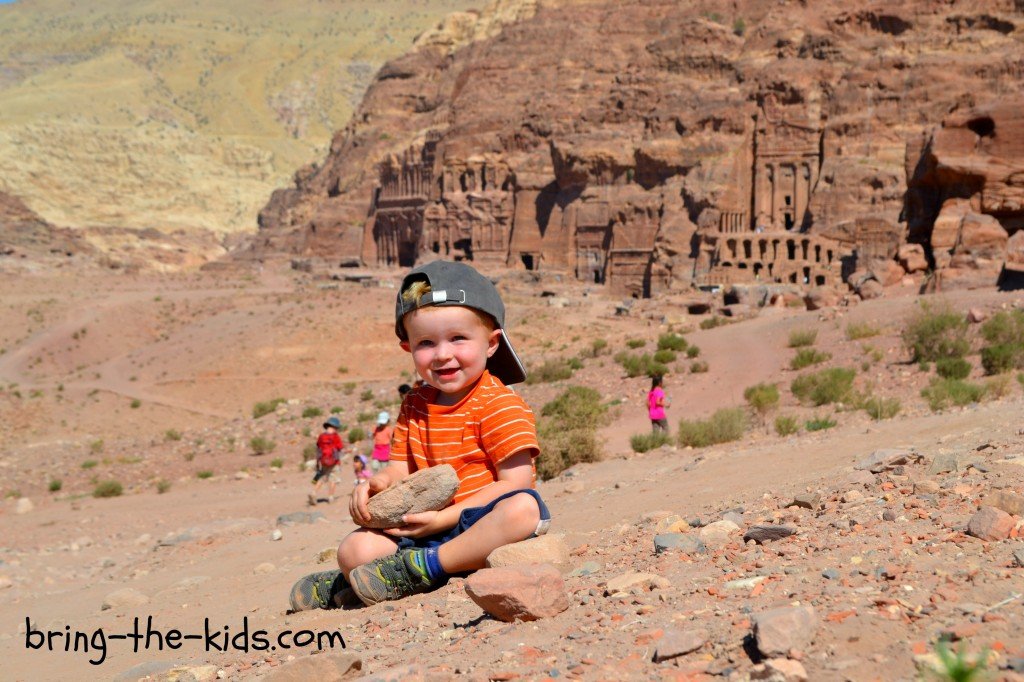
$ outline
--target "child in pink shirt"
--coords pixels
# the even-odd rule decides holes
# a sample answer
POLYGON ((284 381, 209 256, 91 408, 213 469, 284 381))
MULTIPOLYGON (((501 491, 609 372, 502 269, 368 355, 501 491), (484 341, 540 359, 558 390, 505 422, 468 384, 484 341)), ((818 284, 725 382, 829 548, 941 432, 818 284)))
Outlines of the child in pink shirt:
POLYGON ((668 433, 668 424, 665 412, 665 408, 667 405, 667 399, 664 391, 662 387, 663 377, 659 375, 652 376, 652 385, 647 397, 649 415, 652 425, 652 432, 660 430, 668 433))

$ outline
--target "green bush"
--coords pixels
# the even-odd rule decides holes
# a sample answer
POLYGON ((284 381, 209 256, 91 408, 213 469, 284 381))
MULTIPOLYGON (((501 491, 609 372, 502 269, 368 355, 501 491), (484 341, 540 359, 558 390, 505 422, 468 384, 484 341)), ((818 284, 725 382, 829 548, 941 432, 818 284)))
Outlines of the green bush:
POLYGON ((370 401, 374 399, 374 393, 372 389, 366 388, 360 395, 360 399, 365 402, 370 401))
POLYGON ((182 433, 175 429, 169 429, 165 431, 165 439, 168 441, 180 441, 182 438, 182 433))
POLYGON ((270 463, 269 467, 276 468, 282 468, 284 464, 284 460, 281 458, 274 458, 270 463))
POLYGON ((631 349, 636 349, 642 347, 646 344, 646 340, 642 339, 628 339, 626 342, 627 347, 631 349))
POLYGON ((93 497, 99 498, 116 497, 121 495, 123 491, 123 486, 119 481, 113 480, 106 480, 98 483, 97 484, 92 493, 93 497))
POLYGON ((312 418, 319 417, 323 415, 323 411, 318 407, 313 406, 309 406, 303 409, 302 416, 304 418, 312 418))
POLYGON ((827 361, 832 357, 830 353, 818 351, 812 348, 800 348, 792 360, 790 364, 791 369, 798 370, 809 366, 827 361))
POLYGON ((683 420, 679 421, 678 442, 681 446, 704 447, 709 445, 737 440, 742 436, 746 428, 746 417, 742 408, 725 408, 717 411, 707 420, 683 420))
POLYGON ((913 361, 933 361, 946 357, 961 357, 967 354, 970 349, 968 337, 968 324, 964 316, 945 306, 935 309, 926 302, 922 302, 920 307, 911 317, 902 335, 904 344, 911 353, 913 361))
POLYGON ((778 416, 775 420, 775 429, 777 434, 781 436, 786 436, 794 434, 799 430, 798 422, 796 418, 791 416, 778 416))
POLYGON ((836 426, 837 422, 827 417, 815 417, 805 422, 805 429, 810 432, 828 429, 836 426))
POLYGON ((849 340, 857 340, 876 336, 880 333, 880 329, 867 323, 849 323, 846 328, 846 335, 849 340))
POLYGON ((62 488, 62 481, 59 479, 52 479, 49 483, 48 488, 50 492, 59 492, 62 488))
POLYGON ((668 333, 660 336, 658 340, 658 350, 667 350, 681 352, 685 351, 688 346, 687 342, 684 337, 673 333, 668 333))
POLYGON ((815 343, 817 335, 817 330, 813 329, 797 329, 790 331, 788 345, 791 348, 797 348, 810 346, 815 343))
POLYGON ((211 478, 213 476, 213 472, 209 470, 201 470, 196 473, 196 477, 203 480, 211 478))
POLYGON ((665 364, 673 362, 677 359, 677 355, 675 351, 667 349, 663 349, 655 352, 653 356, 653 360, 658 363, 665 364))
POLYGON ((699 347, 695 345, 690 345, 686 350, 686 354, 688 358, 693 359, 699 356, 701 351, 699 347))
POLYGON ((282 404, 283 404, 287 401, 283 398, 275 398, 271 400, 263 402, 258 402, 253 406, 252 413, 253 419, 258 419, 273 412, 282 404))
POLYGON ((614 356, 615 361, 622 366, 628 377, 664 375, 668 373, 668 368, 663 364, 658 362, 650 355, 646 353, 637 355, 621 351, 614 356))
POLYGON ((945 379, 936 377, 932 379, 931 383, 920 392, 934 412, 952 405, 961 406, 981 401, 985 394, 986 390, 985 386, 971 383, 956 379, 945 379))
POLYGON ((608 341, 602 338, 593 339, 590 346, 583 349, 580 354, 583 357, 588 357, 593 358, 597 357, 606 351, 608 346, 608 341))
POLYGON ((744 394, 745 399, 752 409, 763 417, 769 412, 776 408, 780 399, 779 391, 776 385, 772 384, 759 383, 745 389, 744 394))
POLYGON ((1010 394, 1012 378, 1009 373, 1006 373, 994 376, 985 381, 985 397, 992 399, 997 399, 1005 397, 1010 394))
POLYGON ((89 449, 91 454, 100 454, 104 449, 104 443, 103 439, 96 439, 98 440, 91 441, 89 445, 89 449))
POLYGON ((592 462, 601 459, 602 451, 595 431, 602 425, 608 408, 601 403, 600 394, 594 389, 578 386, 570 386, 542 408, 538 429, 541 448, 541 453, 536 462, 537 474, 543 479, 551 478, 579 462, 592 462))
POLYGON ((569 357, 566 361, 570 369, 574 371, 582 369, 584 365, 581 359, 577 357, 569 357))
POLYGON ((335 415, 342 413, 344 410, 344 408, 340 406, 334 406, 330 408, 330 414, 335 415))
POLYGON ((951 379, 964 379, 968 377, 972 368, 971 363, 963 358, 956 357, 954 358, 941 358, 936 360, 935 365, 936 373, 941 377, 951 379))
POLYGON ((364 440, 367 436, 366 432, 363 428, 359 427, 353 427, 348 431, 347 438, 349 443, 355 443, 364 440))
POLYGON ((896 398, 890 398, 870 397, 863 400, 862 405, 867 414, 877 421, 891 418, 896 416, 901 411, 901 402, 896 398))
POLYGON ((857 370, 844 368, 831 368, 799 376, 791 383, 791 392, 802 402, 817 406, 838 402, 845 402, 851 397, 853 382, 857 370))
POLYGON ((130 408, 133 409, 138 409, 141 405, 141 401, 138 399, 133 399, 130 403, 130 408))
POLYGON ((695 374, 698 373, 705 373, 709 371, 709 364, 705 361, 700 360, 696 360, 690 364, 690 372, 695 374))
POLYGON ((1024 344, 1024 310, 1014 310, 1009 312, 1003 311, 999 312, 981 326, 980 335, 991 345, 1019 345, 1024 344))
POLYGON ((86 460, 81 463, 81 468, 86 469, 90 469, 96 467, 98 463, 96 460, 86 460))
POLYGON ((271 452, 276 448, 276 443, 273 441, 263 436, 256 436, 250 439, 249 444, 255 455, 262 455, 271 452))
POLYGON ((572 377, 573 373, 573 369, 565 359, 560 358, 548 360, 536 367, 531 367, 527 373, 526 384, 548 383, 566 380, 572 377))
POLYGON ((171 483, 165 479, 161 479, 156 482, 156 489, 158 494, 163 494, 169 491, 171 487, 171 483))
POLYGON ((354 391, 357 386, 356 382, 346 382, 342 384, 342 388, 343 392, 347 395, 351 395, 354 391))
POLYGON ((981 363, 987 375, 1001 374, 1024 366, 1024 346, 1015 344, 998 344, 984 347, 981 351, 981 363))
POLYGON ((666 431, 658 430, 649 433, 635 434, 630 437, 630 443, 634 452, 643 453, 663 446, 672 442, 672 438, 666 431))
POLYGON ((311 460, 316 460, 319 454, 318 449, 316 445, 311 443, 305 446, 302 451, 302 458, 303 462, 311 460))
POLYGON ((708 330, 729 324, 729 321, 722 317, 715 315, 707 319, 701 321, 699 326, 703 330, 708 330))

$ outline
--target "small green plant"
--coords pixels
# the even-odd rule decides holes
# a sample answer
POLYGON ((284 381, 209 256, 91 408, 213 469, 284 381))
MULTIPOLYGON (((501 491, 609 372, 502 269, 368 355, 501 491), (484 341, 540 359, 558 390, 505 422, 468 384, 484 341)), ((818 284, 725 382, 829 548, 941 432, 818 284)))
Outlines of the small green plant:
POLYGON ((91 460, 86 460, 81 463, 81 468, 86 469, 91 469, 97 466, 98 461, 89 459, 91 460))
POLYGON ((1013 344, 999 344, 984 347, 981 351, 981 363, 987 375, 1000 374, 1017 369, 1024 365, 1024 346, 1013 344))
POLYGON ((592 388, 579 386, 570 386, 542 408, 538 431, 542 451, 536 463, 537 475, 543 479, 550 479, 576 463, 598 461, 602 455, 602 450, 596 434, 597 428, 602 425, 608 408, 602 404, 600 394, 592 388))
POLYGON ((649 433, 635 434, 630 437, 630 443, 634 452, 640 453, 644 453, 671 443, 673 439, 666 431, 658 430, 649 433))
POLYGON ((1024 344, 1024 310, 1017 309, 1010 312, 1002 311, 995 315, 981 326, 980 335, 991 345, 1019 345, 1024 344))
POLYGON ((103 439, 97 439, 90 442, 89 446, 89 450, 91 454, 95 454, 97 455, 103 452, 104 448, 104 443, 103 439))
POLYGON ((347 435, 349 443, 355 443, 364 440, 367 436, 366 432, 363 428, 359 427, 354 427, 349 430, 347 435))
POLYGON ((936 643, 935 647, 936 655, 940 668, 934 671, 939 680, 946 682, 980 682, 985 676, 988 659, 988 649, 984 650, 975 656, 970 655, 967 651, 966 643, 961 643, 955 653, 951 651, 949 640, 942 636, 936 643))
POLYGON ((322 416, 323 412, 321 408, 313 406, 308 406, 303 410, 302 414, 302 418, 314 418, 322 416))
POLYGON ((817 333, 817 329, 795 329, 790 332, 788 344, 789 348, 800 348, 813 345, 816 341, 817 333))
POLYGON ((563 358, 548 360, 536 367, 531 367, 527 374, 526 384, 548 383, 566 380, 572 377, 573 373, 573 369, 569 363, 563 358))
POLYGON ((951 405, 962 406, 981 401, 987 391, 985 386, 956 379, 944 379, 936 377, 932 379, 931 383, 920 392, 926 400, 933 411, 941 410, 951 405))
POLYGON ((1010 394, 1011 388, 1012 376, 1008 373, 1003 373, 992 377, 986 380, 984 384, 986 397, 992 399, 999 399, 1005 397, 1010 394))
POLYGON ((367 411, 365 412, 361 412, 357 414, 356 419, 357 423, 369 423, 374 421, 376 417, 376 412, 367 411))
POLYGON ((201 470, 196 473, 196 477, 203 480, 211 478, 213 476, 213 472, 209 470, 201 470))
POLYGON ((261 455, 272 452, 276 447, 276 443, 273 441, 261 435, 257 435, 250 439, 249 444, 254 454, 261 455))
POLYGON ((133 399, 130 403, 130 408, 133 409, 138 409, 141 405, 141 400, 137 399, 133 399))
POLYGON ((592 341, 589 347, 588 347, 581 352, 581 356, 591 357, 593 358, 607 352, 608 344, 607 340, 601 338, 597 338, 592 341))
POLYGON ((183 437, 181 432, 175 429, 169 429, 165 431, 165 439, 168 441, 180 441, 183 437))
POLYGON ((626 342, 627 347, 631 349, 637 349, 642 347, 646 345, 646 340, 642 339, 628 339, 626 342))
POLYGON ((113 480, 107 480, 97 483, 92 493, 93 497, 100 498, 116 497, 121 495, 123 491, 123 486, 119 481, 113 480))
POLYGON ((780 416, 776 417, 774 425, 777 434, 781 436, 788 436, 797 433, 799 427, 797 419, 791 416, 780 416))
POLYGON ((690 345, 686 350, 686 354, 689 359, 693 359, 699 356, 701 351, 699 347, 695 345, 690 345))
POLYGON ((283 398, 275 398, 271 400, 263 402, 258 402, 253 406, 252 413, 253 419, 258 419, 266 415, 276 411, 278 407, 287 401, 283 398))
POLYGON ((928 302, 922 302, 919 308, 911 317, 902 334, 904 344, 911 353, 913 361, 932 361, 945 357, 963 357, 970 349, 970 343, 968 339, 968 324, 964 316, 954 311, 946 305, 934 308, 928 302))
POLYGON ((48 488, 50 492, 59 492, 62 488, 62 481, 59 479, 52 479, 49 483, 48 488))
POLYGON ((186 462, 190 462, 194 460, 196 453, 193 451, 188 451, 190 452, 186 452, 183 456, 186 462))
POLYGON ((791 382, 791 391, 801 402, 817 406, 839 402, 846 402, 852 395, 853 381, 856 375, 856 370, 844 368, 831 368, 799 376, 791 382))
POLYGON ((337 372, 340 374, 346 374, 349 372, 349 368, 346 366, 342 365, 337 368, 337 372))
POLYGON ((792 360, 790 364, 791 369, 798 370, 827 361, 832 357, 830 353, 819 351, 812 348, 800 348, 792 360))
POLYGON ((302 451, 302 458, 303 462, 317 459, 319 454, 316 445, 311 443, 305 446, 302 451))
POLYGON ((171 487, 171 483, 165 479, 160 479, 155 483, 157 494, 163 494, 169 491, 171 487))
POLYGON ((280 458, 275 458, 271 460, 269 466, 272 468, 276 468, 281 469, 284 465, 284 459, 280 458))
POLYGON ((700 322, 700 329, 705 330, 709 330, 724 325, 729 324, 729 321, 722 317, 715 315, 700 322))
POLYGON ((862 406, 869 416, 878 421, 892 418, 899 414, 901 407, 901 402, 896 398, 873 397, 865 398, 862 402, 862 406))
POLYGON ((940 358, 935 361, 935 365, 936 373, 941 377, 949 379, 964 379, 969 376, 972 367, 970 362, 963 358, 957 357, 952 358, 940 358))
POLYGON ((734 20, 732 29, 734 34, 739 37, 743 36, 746 30, 746 22, 742 17, 738 17, 734 20))
POLYGON ((779 391, 775 384, 758 383, 745 389, 744 393, 744 397, 750 407, 763 419, 773 410, 777 407, 780 399, 779 391))
POLYGON ((330 408, 330 414, 335 415, 342 413, 345 409, 339 406, 334 406, 330 408))
POLYGON ((672 333, 660 335, 657 344, 658 350, 667 350, 679 352, 683 352, 687 349, 688 345, 687 341, 683 336, 672 333))
POLYGON ((658 362, 650 355, 646 353, 637 355, 621 351, 614 356, 615 361, 622 366, 628 377, 664 375, 668 373, 668 368, 663 364, 658 362))
POLYGON ((743 435, 746 429, 746 416, 742 408, 725 408, 717 411, 709 418, 705 420, 683 420, 679 421, 678 442, 680 446, 704 447, 709 445, 737 440, 743 435))
POLYGON ((351 395, 358 385, 354 382, 345 382, 342 386, 342 391, 347 395, 351 395))
POLYGON ((694 360, 690 365, 690 372, 695 374, 700 373, 705 373, 709 371, 709 366, 706 361, 698 360, 694 360))
POLYGON ((831 428, 836 426, 837 422, 827 417, 815 417, 805 422, 805 429, 810 432, 824 430, 831 428))
POLYGON ((366 388, 360 395, 360 399, 365 402, 370 401, 374 399, 374 393, 372 389, 366 388))
POLYGON ((665 364, 672 363, 677 359, 677 355, 675 351, 667 349, 663 349, 655 352, 653 356, 653 360, 658 363, 665 364))
POLYGON ((849 323, 846 328, 846 337, 850 340, 857 340, 876 336, 880 333, 880 329, 867 323, 849 323))

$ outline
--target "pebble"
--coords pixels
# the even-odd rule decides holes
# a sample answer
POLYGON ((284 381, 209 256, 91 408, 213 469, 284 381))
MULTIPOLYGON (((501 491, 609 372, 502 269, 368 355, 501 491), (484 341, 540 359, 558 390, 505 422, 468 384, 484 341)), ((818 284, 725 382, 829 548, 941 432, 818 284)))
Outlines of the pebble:
POLYGON ((26 497, 22 497, 17 500, 15 507, 15 514, 20 515, 26 514, 34 510, 34 505, 30 499, 26 497))
POLYGON ((283 532, 279 529, 274 529, 271 535, 271 541, 280 541, 283 537, 283 532))
POLYGON ((669 550, 678 550, 690 554, 703 554, 707 553, 707 548, 704 542, 696 535, 675 532, 656 535, 654 539, 654 546, 656 555, 669 550))
POLYGON ((822 574, 823 577, 829 580, 835 580, 839 578, 840 574, 838 570, 834 568, 828 568, 823 571, 822 574))
POLYGON ((793 507, 793 506, 812 510, 816 510, 820 507, 821 496, 817 493, 801 493, 794 496, 794 500, 787 507, 793 507))
POLYGON ((275 566, 271 563, 267 562, 263 562, 254 568, 254 574, 258 575, 262 575, 271 573, 275 571, 275 566))
POLYGON ((123 588, 108 594, 104 599, 101 606, 101 610, 111 610, 144 605, 150 602, 148 597, 140 592, 132 588, 123 588))
POLYGON ((780 540, 795 534, 797 531, 795 527, 782 525, 766 524, 751 526, 745 533, 743 538, 745 542, 752 540, 758 544, 780 540))
POLYGON ((653 662, 659 663, 679 657, 697 650, 704 646, 707 640, 707 634, 703 631, 691 629, 680 630, 675 628, 668 628, 658 642, 653 657, 653 662))
POLYGON ((819 625, 814 606, 787 606, 773 609, 756 614, 751 618, 752 630, 759 652, 768 657, 788 656, 791 649, 801 650, 811 643, 817 631, 819 625))

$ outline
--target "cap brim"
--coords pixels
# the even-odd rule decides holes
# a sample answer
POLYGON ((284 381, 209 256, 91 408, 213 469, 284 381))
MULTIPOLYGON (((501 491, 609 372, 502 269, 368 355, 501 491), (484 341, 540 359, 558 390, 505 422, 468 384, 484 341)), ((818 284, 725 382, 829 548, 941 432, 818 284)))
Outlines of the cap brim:
POLYGON ((521 383, 527 378, 525 367, 513 348, 503 329, 500 335, 497 351, 488 359, 487 366, 489 371, 506 385, 521 383))

